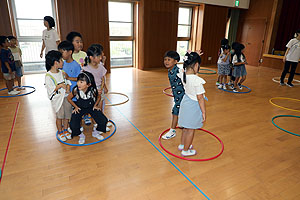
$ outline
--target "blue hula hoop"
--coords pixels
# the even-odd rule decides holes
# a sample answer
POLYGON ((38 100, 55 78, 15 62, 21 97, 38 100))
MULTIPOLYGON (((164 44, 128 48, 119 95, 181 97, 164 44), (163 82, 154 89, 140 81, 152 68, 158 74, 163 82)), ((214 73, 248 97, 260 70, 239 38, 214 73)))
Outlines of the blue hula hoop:
POLYGON ((71 146, 87 146, 99 143, 108 139, 116 132, 117 128, 115 124, 112 120, 108 120, 112 123, 113 123, 113 124, 115 128, 113 132, 107 137, 102 140, 97 141, 95 142, 84 144, 73 144, 62 141, 58 138, 58 131, 56 135, 57 140, 64 144, 71 146))
POLYGON ((248 93, 252 91, 249 87, 242 85, 241 86, 248 89, 248 91, 242 92, 234 92, 230 90, 227 90, 226 88, 226 90, 222 88, 218 88, 218 89, 228 92, 233 93, 235 93, 240 94, 238 93, 242 94, 245 93, 243 94, 248 93))
POLYGON ((278 115, 276 116, 275 116, 272 118, 272 122, 274 126, 275 126, 281 130, 296 136, 300 136, 300 134, 297 134, 286 130, 278 126, 274 121, 274 119, 281 117, 291 117, 300 118, 300 116, 290 115, 278 115))
MULTIPOLYGON (((27 88, 32 88, 33 90, 27 93, 15 95, 7 96, 0 96, 0 98, 4 98, 15 97, 24 96, 32 93, 36 91, 35 87, 31 86, 21 86, 27 88)), ((1 89, 0 90, 1 91, 5 90, 8 88, 3 88, 1 89)))

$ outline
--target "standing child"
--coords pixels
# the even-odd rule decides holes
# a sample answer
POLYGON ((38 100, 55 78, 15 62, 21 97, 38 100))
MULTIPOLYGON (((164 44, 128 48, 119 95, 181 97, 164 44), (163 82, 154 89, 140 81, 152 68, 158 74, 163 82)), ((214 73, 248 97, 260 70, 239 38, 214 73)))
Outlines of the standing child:
POLYGON ((231 60, 230 51, 230 46, 228 45, 224 45, 222 48, 222 52, 219 57, 218 62, 218 73, 220 77, 220 85, 217 87, 221 89, 222 88, 226 90, 227 76, 229 75, 230 71, 230 58, 231 60))
POLYGON ((43 52, 46 47, 45 54, 46 55, 49 51, 53 50, 57 50, 57 46, 60 42, 59 36, 54 28, 55 27, 55 23, 54 19, 50 16, 45 16, 44 19, 44 25, 46 28, 43 32, 42 36, 43 44, 42 42, 42 47, 40 55, 41 59, 43 56, 43 52))
POLYGON ((291 66, 291 69, 287 84, 289 87, 293 87, 294 86, 292 83, 295 73, 300 57, 300 28, 295 34, 295 38, 291 39, 286 46, 287 48, 283 59, 284 65, 284 69, 282 73, 280 81, 280 85, 283 86, 285 85, 284 81, 285 77, 291 66))
POLYGON ((76 32, 71 32, 67 35, 66 39, 74 45, 74 51, 72 55, 73 59, 82 67, 84 66, 84 61, 86 56, 87 56, 86 52, 82 51, 83 45, 82 37, 80 33, 76 32))
POLYGON ((20 93, 20 91, 17 91, 13 89, 14 85, 15 73, 16 69, 14 59, 11 50, 7 47, 9 47, 9 42, 7 37, 5 36, 0 36, 0 42, 1 50, 0 54, 1 64, 1 70, 3 74, 3 78, 5 79, 6 86, 8 90, 8 94, 11 95, 16 95, 20 93))
POLYGON ((93 75, 91 73, 83 71, 84 72, 80 73, 77 79, 77 86, 75 86, 72 92, 68 95, 68 100, 74 108, 70 123, 70 125, 72 132, 72 136, 79 136, 79 144, 85 144, 85 137, 84 133, 80 129, 80 123, 83 115, 90 114, 97 124, 97 128, 92 132, 92 136, 99 140, 103 140, 105 138, 101 134, 106 132, 106 125, 108 121, 104 114, 101 111, 100 106, 99 108, 100 97, 98 93, 93 75), (73 103, 72 99, 75 97, 77 101, 73 103))
POLYGON ((71 117, 72 108, 66 97, 70 91, 70 82, 65 79, 62 71, 60 70, 63 66, 62 55, 59 51, 51 50, 46 56, 46 68, 47 72, 45 78, 45 85, 47 89, 48 96, 51 101, 52 107, 56 114, 56 124, 58 132, 58 136, 60 140, 65 141, 68 139, 71 139, 71 136, 67 129, 69 125, 69 121, 71 117), (63 131, 62 124, 65 129, 63 131))
POLYGON ((247 72, 245 66, 245 64, 247 64, 245 55, 243 53, 245 46, 242 44, 240 44, 236 46, 235 51, 232 62, 233 64, 233 75, 235 78, 233 92, 238 92, 237 87, 238 86, 241 91, 242 89, 242 85, 241 85, 246 79, 247 72))
POLYGON ((185 54, 184 67, 183 82, 185 90, 185 94, 181 102, 181 105, 179 113, 179 124, 184 127, 181 139, 181 143, 178 148, 183 156, 192 156, 196 154, 196 150, 192 149, 192 142, 194 137, 194 133, 195 129, 201 128, 206 119, 206 115, 205 104, 204 99, 206 98, 204 94, 205 92, 203 85, 206 83, 204 79, 200 78, 197 74, 200 68, 201 58, 199 54, 195 52, 185 54))
MULTIPOLYGON (((100 97, 100 101, 99 104, 100 104, 101 100, 104 100, 104 95, 105 79, 105 75, 107 71, 103 65, 101 65, 102 56, 103 51, 100 49, 104 49, 103 48, 101 45, 97 44, 93 44, 88 48, 87 52, 87 56, 85 59, 85 64, 83 68, 82 67, 83 70, 91 73, 92 74, 93 74, 97 89, 100 97)), ((106 131, 110 131, 111 130, 107 127, 106 131)), ((94 130, 97 125, 98 124, 94 124, 94 130)), ((111 123, 107 125, 111 126, 111 123)), ((101 107, 103 105, 99 105, 101 107)))
POLYGON ((18 84, 18 88, 19 90, 23 90, 26 88, 22 87, 22 79, 21 81, 23 74, 23 70, 22 57, 22 53, 21 49, 17 46, 17 41, 16 37, 12 36, 9 36, 8 38, 10 42, 10 47, 9 47, 13 55, 15 63, 16 69, 16 77, 18 84))
MULTIPOLYGON (((218 52, 218 56, 219 56, 223 53, 223 49, 226 44, 227 46, 229 42, 228 39, 224 38, 221 40, 221 46, 218 52)), ((222 83, 220 79, 222 78, 220 77, 222 76, 218 75, 216 83, 216 86, 218 86, 222 85, 222 83)))
POLYGON ((236 47, 240 46, 239 45, 239 43, 237 42, 233 42, 232 45, 232 50, 230 52, 231 56, 230 69, 230 73, 229 75, 230 79, 228 83, 228 84, 232 90, 234 88, 233 84, 234 86, 235 77, 232 75, 233 71, 233 63, 232 65, 233 55, 234 57, 236 47))
POLYGON ((178 66, 177 67, 177 62, 179 62, 180 58, 179 54, 177 52, 173 51, 167 51, 164 57, 164 64, 165 66, 168 70, 168 76, 172 91, 174 97, 174 101, 175 103, 172 110, 172 121, 170 130, 165 134, 161 137, 164 139, 170 139, 176 136, 176 131, 175 129, 177 125, 178 121, 178 116, 180 108, 180 104, 183 97, 185 93, 182 82, 181 78, 179 76, 180 70, 178 66))
MULTIPOLYGON (((72 57, 82 68, 84 65, 84 61, 87 55, 86 52, 82 51, 83 45, 82 36, 80 33, 76 32, 73 31, 68 34, 66 38, 67 40, 68 41, 72 43, 74 47, 74 51, 72 55, 72 57)), ((86 125, 90 125, 91 124, 91 120, 90 120, 88 115, 84 115, 84 121, 86 125)))

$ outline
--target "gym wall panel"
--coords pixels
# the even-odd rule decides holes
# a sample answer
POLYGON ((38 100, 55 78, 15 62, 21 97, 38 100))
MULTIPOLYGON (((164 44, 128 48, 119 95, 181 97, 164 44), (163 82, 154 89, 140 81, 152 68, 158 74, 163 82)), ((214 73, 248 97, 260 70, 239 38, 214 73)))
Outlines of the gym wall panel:
POLYGON ((108 10, 108 0, 87 1, 77 0, 56 0, 57 2, 58 19, 60 28, 61 38, 63 40, 65 40, 68 33, 72 31, 76 31, 82 34, 84 46, 82 50, 86 51, 88 47, 92 44, 97 43, 101 44, 104 48, 104 52, 107 58, 105 66, 110 73, 110 62, 109 39, 109 33, 108 10))
POLYGON ((143 69, 163 67, 163 56, 167 50, 176 50, 177 38, 177 32, 178 16, 179 2, 175 0, 140 0, 139 5, 138 18, 139 22, 138 29, 138 68, 143 69))

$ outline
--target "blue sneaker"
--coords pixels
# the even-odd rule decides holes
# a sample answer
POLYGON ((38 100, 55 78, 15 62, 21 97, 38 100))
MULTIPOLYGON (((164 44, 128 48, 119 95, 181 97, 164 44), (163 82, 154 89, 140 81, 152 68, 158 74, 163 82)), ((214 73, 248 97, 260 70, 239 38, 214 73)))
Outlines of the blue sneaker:
POLYGON ((84 119, 85 125, 91 125, 91 121, 88 116, 89 115, 86 115, 82 118, 84 119))

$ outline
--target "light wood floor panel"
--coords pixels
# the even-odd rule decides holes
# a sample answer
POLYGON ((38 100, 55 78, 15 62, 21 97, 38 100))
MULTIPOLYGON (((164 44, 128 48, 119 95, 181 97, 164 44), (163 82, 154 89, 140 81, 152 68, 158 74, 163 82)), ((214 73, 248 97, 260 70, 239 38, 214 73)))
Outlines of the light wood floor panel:
MULTIPOLYGON (((106 141, 95 145, 83 147, 74 147, 61 144, 55 139, 55 116, 52 112, 50 102, 47 98, 44 86, 44 74, 25 75, 26 85, 31 85, 37 88, 36 92, 27 96, 15 98, 0 98, 0 105, 0 140, 0 164, 2 164, 4 154, 15 110, 15 105, 7 103, 20 101, 20 106, 0 188, 0 199, 73 199, 185 199, 207 199, 189 182, 128 122, 126 117, 173 162, 212 200, 250 200, 277 199, 287 200, 300 199, 300 148, 299 137, 288 134, 276 128, 270 121, 273 116, 281 114, 299 115, 299 113, 280 109, 270 104, 269 99, 277 96, 300 99, 300 85, 293 88, 279 86, 270 79, 281 74, 278 70, 247 66, 248 76, 245 84, 253 90, 247 94, 233 94, 217 90, 215 86, 216 75, 201 75, 207 82, 205 87, 209 101, 206 102, 207 112, 207 121, 203 128, 212 132, 221 138, 225 145, 225 151, 218 159, 205 162, 190 162, 181 160, 168 155, 158 145, 158 135, 170 126, 172 105, 172 98, 162 94, 162 90, 169 86, 166 70, 141 71, 129 68, 123 69, 113 69, 107 80, 110 91, 125 93, 131 98, 128 103, 115 107, 106 107, 105 114, 117 124, 117 133, 106 141)), ((195 135, 194 146, 198 153, 195 158, 206 158, 217 154, 220 150, 220 145, 215 138, 198 130, 195 135)), ((275 122, 291 131, 300 131, 299 119, 287 118, 278 118, 275 122)), ((182 131, 178 130, 176 138, 162 142, 170 151, 179 155, 177 148, 182 131)), ((300 109, 300 103, 291 101, 273 100, 278 104, 296 109, 300 109)), ((112 96, 111 101, 116 102, 125 99, 112 96)), ((95 141, 88 132, 86 141, 95 141)), ((91 132, 91 127, 85 127, 87 131, 91 132)), ((3 88, 4 83, 0 82, 3 88)))

